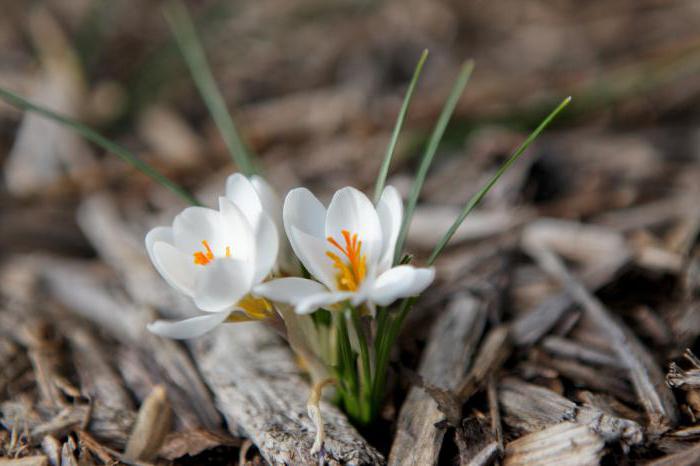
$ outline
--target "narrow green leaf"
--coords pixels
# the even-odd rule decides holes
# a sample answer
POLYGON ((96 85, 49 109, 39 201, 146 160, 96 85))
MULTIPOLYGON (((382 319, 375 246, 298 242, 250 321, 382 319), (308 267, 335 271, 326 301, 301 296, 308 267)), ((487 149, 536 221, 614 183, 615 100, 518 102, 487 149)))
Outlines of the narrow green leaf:
POLYGON ((230 154, 234 162, 246 177, 257 172, 250 153, 243 142, 229 113, 222 95, 215 81, 196 31, 187 9, 181 0, 170 0, 166 5, 164 11, 172 32, 188 66, 198 90, 220 132, 230 154))
POLYGON ((426 48, 422 53, 416 66, 410 83, 406 93, 392 133, 391 139, 386 152, 376 180, 374 196, 374 204, 378 203, 382 193, 388 174, 391 161, 398 139, 401 130, 415 89, 424 64, 428 56, 429 52, 426 48))
POLYGON ((422 158, 419 168, 412 186, 406 206, 403 219, 396 246, 393 264, 397 264, 401 256, 408 231, 415 207, 429 169, 432 163, 433 159, 446 128, 458 101, 472 73, 474 66, 473 60, 469 60, 464 64, 443 108, 431 135, 422 158))
POLYGON ((109 140, 85 125, 75 120, 52 111, 44 107, 34 104, 14 93, 0 87, 0 98, 12 105, 23 110, 34 112, 72 129, 88 140, 98 145, 107 151, 113 153, 160 184, 173 192, 189 203, 195 205, 201 205, 194 196, 169 179, 125 148, 109 140))
POLYGON ((508 169, 525 151, 529 146, 561 111, 571 102, 572 98, 567 97, 551 112, 513 153, 509 159, 504 163, 501 166, 491 179, 474 195, 469 200, 460 214, 452 225, 436 245, 427 263, 432 265, 438 257, 464 220, 479 203, 499 179, 508 169))

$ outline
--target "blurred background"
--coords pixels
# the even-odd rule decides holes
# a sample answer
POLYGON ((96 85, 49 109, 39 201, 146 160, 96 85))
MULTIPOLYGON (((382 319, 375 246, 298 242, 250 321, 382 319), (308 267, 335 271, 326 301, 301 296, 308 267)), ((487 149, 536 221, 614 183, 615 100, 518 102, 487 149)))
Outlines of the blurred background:
MULTIPOLYGON (((427 339, 425 322, 432 322, 446 296, 479 280, 489 282, 490 272, 475 272, 475 256, 503 246, 520 226, 542 216, 590 222, 619 234, 634 254, 632 271, 619 280, 606 276, 602 296, 647 345, 662 371, 700 336, 700 255, 696 242, 700 221, 700 4, 695 0, 522 1, 396 0, 192 0, 186 2, 227 105, 248 148, 258 155, 267 178, 282 192, 304 183, 326 200, 335 189, 352 184, 370 193, 405 92, 422 49, 430 51, 395 154, 389 181, 406 195, 427 138, 464 60, 473 58, 477 66, 443 139, 416 212, 408 247, 421 259, 451 223, 458 209, 552 108, 570 94, 574 101, 490 194, 454 238, 453 254, 445 254, 438 265, 440 284, 412 317, 399 360, 408 367, 416 367, 427 339)), ((20 263, 49 277, 62 307, 84 309, 74 329, 89 328, 91 298, 73 300, 75 282, 61 289, 68 261, 81 261, 80 277, 104 278, 110 291, 123 285, 129 302, 168 308, 140 282, 154 275, 141 246, 144 230, 158 223, 166 224, 185 203, 116 157, 65 128, 0 101, 0 289, 2 297, 0 361, 14 361, 17 374, 0 377, 3 400, 32 399, 42 378, 34 378, 24 348, 76 339, 71 329, 49 325, 31 339, 18 335, 15 324, 46 320, 41 307, 30 302, 20 263)), ((236 169, 198 91, 164 17, 162 2, 137 0, 3 0, 0 18, 0 86, 84 123, 121 144, 210 203, 221 192, 225 178, 236 169)), ((92 345, 104 349, 119 340, 117 385, 125 386, 120 406, 132 413, 157 382, 168 384, 179 427, 222 426, 219 413, 197 409, 200 392, 189 393, 192 384, 169 373, 162 376, 132 335, 123 336, 118 326, 92 345), (149 380, 129 376, 137 365, 149 380)), ((573 398, 571 387, 596 387, 634 406, 630 388, 615 371, 579 372, 544 356, 549 346, 518 354, 508 367, 529 380, 544 380, 549 388, 573 398)), ((560 287, 517 254, 506 266, 510 282, 510 307, 489 317, 491 323, 517 317, 560 287)), ((578 322, 575 318, 563 323, 557 330, 579 344, 612 351, 595 331, 567 334, 578 322)), ((389 398, 382 422, 395 422, 409 384, 404 381, 389 398)), ((367 436, 385 455, 390 450, 392 429, 367 436)), ((647 458, 680 450, 675 440, 643 451, 647 458)), ((68 364, 61 372, 84 389, 80 364, 68 364)), ((231 441, 207 437, 210 445, 231 445, 231 441)), ((145 313, 132 312, 142 332, 145 313)), ((106 438, 120 449, 126 438, 106 438)), ((178 449, 168 451, 170 460, 185 455, 178 449)))
MULTIPOLYGON (((638 176, 651 176, 654 190, 673 191, 674 178, 657 168, 700 158, 697 105, 700 91, 700 5, 694 0, 541 1, 370 1, 260 0, 252 1, 187 1, 217 80, 242 135, 251 149, 262 157, 266 172, 281 191, 302 182, 330 190, 347 184, 371 186, 416 61, 424 47, 431 51, 408 117, 393 172, 412 167, 463 60, 474 58, 477 67, 441 146, 435 173, 447 167, 455 182, 429 184, 424 201, 460 204, 474 188, 474 173, 497 161, 563 97, 573 95, 574 103, 541 140, 551 154, 534 195, 546 198, 550 189, 596 189, 598 178, 577 176, 572 185, 563 173, 580 165, 610 164, 616 181, 607 203, 635 201, 624 180, 638 176)), ((191 189, 235 169, 190 76, 167 25, 159 1, 5 1, 0 22, 0 84, 34 101, 75 117, 126 146, 191 189)), ((1 218, 0 252, 41 248, 90 253, 75 233, 72 207, 81 194, 106 186, 126 196, 149 197, 156 188, 145 177, 65 129, 0 103, 1 218), (35 228, 44 219, 52 229, 35 228)), ((586 215, 585 208, 572 206, 570 216, 586 215)), ((404 187, 402 176, 391 180, 404 187)))

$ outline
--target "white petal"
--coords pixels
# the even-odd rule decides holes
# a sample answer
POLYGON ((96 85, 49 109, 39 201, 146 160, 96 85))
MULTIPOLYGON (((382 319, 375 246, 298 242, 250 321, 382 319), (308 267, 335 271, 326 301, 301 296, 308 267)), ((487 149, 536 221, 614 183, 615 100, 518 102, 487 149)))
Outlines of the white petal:
POLYGON ((225 249, 223 243, 226 238, 222 235, 221 220, 221 216, 218 211, 212 209, 201 207, 188 207, 175 217, 173 224, 173 237, 175 247, 185 253, 190 255, 203 250, 202 241, 207 241, 216 256, 223 256, 225 249))
POLYGON ((382 232, 377 213, 373 205, 366 195, 353 187, 346 187, 336 192, 329 206, 326 218, 325 229, 326 236, 331 236, 343 245, 342 231, 346 230, 351 234, 357 233, 358 237, 362 242, 363 251, 367 257, 367 261, 371 263, 377 263, 382 246, 382 232))
POLYGON ((145 243, 148 254, 153 262, 153 245, 157 242, 164 242, 174 244, 173 233, 171 227, 160 226, 154 228, 148 232, 145 239, 145 243))
POLYGON ((185 339, 199 336, 211 330, 226 320, 229 314, 228 311, 214 314, 199 316, 192 318, 179 321, 168 321, 158 320, 147 325, 148 330, 155 334, 165 337, 177 339, 185 339))
POLYGON ((387 271, 391 266, 395 252, 396 245, 403 217, 403 204, 399 192, 392 186, 386 186, 377 205, 377 212, 381 226, 382 232, 382 251, 381 258, 379 262, 379 272, 387 271))
POLYGON ((219 197, 220 224, 219 239, 216 247, 221 253, 214 252, 217 257, 225 257, 225 248, 228 247, 232 258, 250 261, 255 260, 255 239, 253 226, 249 222, 239 207, 228 199, 224 197, 219 197))
POLYGON ((299 314, 308 314, 313 312, 320 308, 324 308, 348 299, 352 297, 353 293, 349 292, 325 292, 311 295, 299 301, 295 307, 295 311, 299 314))
POLYGON ((263 209, 275 223, 281 235, 283 230, 282 215, 282 204, 281 199, 275 190, 260 176, 253 175, 250 180, 258 195, 263 209))
POLYGON ((277 261, 279 250, 279 237, 277 229, 272 220, 265 214, 260 216, 255 237, 256 248, 255 257, 255 271, 253 283, 259 283, 270 274, 277 261))
POLYGON ((197 307, 206 312, 220 312, 230 310, 246 294, 251 290, 254 270, 252 263, 229 258, 217 259, 203 267, 203 272, 199 274, 194 296, 194 300, 197 307))
POLYGON ((328 250, 328 244, 326 240, 305 233, 297 228, 292 226, 288 232, 291 245, 296 255, 311 275, 320 281, 330 289, 337 289, 336 276, 336 272, 331 259, 325 254, 328 250))
POLYGON ((282 203, 281 199, 275 190, 260 176, 254 175, 250 179, 258 194, 264 211, 274 223, 279 237, 279 245, 277 257, 277 267, 287 273, 295 275, 299 273, 299 265, 291 250, 285 231, 282 216, 282 203))
POLYGON ((435 272, 433 268, 417 268, 407 265, 402 265, 390 269, 379 276, 376 281, 371 296, 371 300, 377 304, 384 306, 389 305, 397 299, 417 295, 423 292, 432 282, 434 278, 435 272))
POLYGON ((263 212, 263 207, 258 193, 254 186, 249 179, 240 173, 236 173, 228 177, 226 184, 226 198, 236 205, 243 213, 251 226, 257 225, 260 216, 263 212))
POLYGON ((169 285, 186 295, 192 297, 194 293, 195 284, 198 273, 192 257, 175 248, 173 245, 164 241, 155 241, 151 249, 151 258, 157 270, 169 285))
POLYGON ((272 280, 261 284, 254 287, 254 293, 261 296, 276 302, 280 302, 294 305, 303 299, 320 293, 327 292, 327 288, 323 285, 313 280, 295 277, 289 277, 272 280))
POLYGON ((297 188, 290 191, 286 197, 283 209, 283 221, 286 233, 290 237, 290 228, 294 227, 309 235, 325 239, 325 229, 326 209, 316 197, 306 188, 297 188))

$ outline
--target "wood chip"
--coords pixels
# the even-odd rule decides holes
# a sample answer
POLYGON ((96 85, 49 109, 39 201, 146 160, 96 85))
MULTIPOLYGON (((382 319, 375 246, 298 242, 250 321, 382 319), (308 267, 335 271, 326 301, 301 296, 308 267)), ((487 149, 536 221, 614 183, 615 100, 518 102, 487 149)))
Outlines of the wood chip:
POLYGON ((597 298, 591 294, 584 284, 572 275, 562 261, 548 246, 549 236, 540 234, 546 225, 536 222, 528 227, 523 234, 523 244, 529 254, 534 257, 540 266, 554 278, 560 281, 567 291, 585 310, 588 317, 598 325, 599 329, 607 335, 619 360, 626 365, 632 383, 638 398, 649 418, 648 430, 653 434, 661 434, 677 423, 678 416, 675 399, 665 383, 663 374, 651 355, 630 330, 619 321, 612 318, 609 312, 597 298))
POLYGON ((594 407, 585 405, 580 406, 548 389, 514 379, 508 378, 501 382, 498 393, 501 406, 505 414, 505 423, 528 432, 535 432, 565 421, 574 422, 584 425, 601 436, 606 442, 621 441, 629 446, 640 444, 644 438, 641 426, 632 420, 626 419, 608 414, 594 407))
POLYGON ((161 385, 154 389, 149 397, 145 400, 140 409, 124 453, 124 459, 131 462, 142 461, 151 461, 156 457, 166 436, 170 432, 172 421, 172 413, 165 389, 161 385))
MULTIPOLYGON (((454 390, 463 378, 471 359, 475 352, 485 324, 486 316, 486 309, 480 301, 469 295, 461 294, 452 300, 447 309, 433 326, 427 347, 423 354, 419 372, 424 381, 445 390, 454 390)), ((422 388, 412 387, 399 415, 397 431, 391 450, 389 460, 389 465, 423 465, 436 464, 445 431, 433 425, 444 417, 433 398, 422 388)))
POLYGON ((552 465, 571 466, 577 466, 598 465, 604 453, 604 442, 602 438, 584 425, 567 422, 561 422, 541 431, 526 435, 506 445, 504 466, 548 466, 552 465))

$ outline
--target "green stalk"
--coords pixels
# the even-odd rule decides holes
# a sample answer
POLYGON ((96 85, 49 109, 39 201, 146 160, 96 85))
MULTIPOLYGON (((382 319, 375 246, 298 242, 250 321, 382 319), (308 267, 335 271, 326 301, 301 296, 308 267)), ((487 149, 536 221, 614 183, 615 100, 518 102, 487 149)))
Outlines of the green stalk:
POLYGON ((31 111, 70 128, 88 140, 101 147, 105 150, 118 156, 127 163, 131 165, 155 181, 179 196, 188 203, 194 205, 201 205, 199 201, 191 194, 174 182, 163 175, 154 168, 133 154, 129 150, 118 144, 109 140, 87 126, 69 117, 57 113, 44 107, 35 104, 4 88, 0 88, 0 98, 12 105, 26 111, 31 111))
POLYGON ((257 172, 251 156, 238 132, 221 93, 216 83, 206 58, 206 56, 186 7, 181 0, 170 0, 165 6, 165 15, 173 34, 192 75, 194 81, 219 131, 234 162, 245 176, 249 176, 257 172))
POLYGON ((572 98, 567 97, 551 112, 513 153, 507 161, 501 165, 492 178, 474 195, 469 200, 458 217, 448 230, 438 242, 427 261, 428 265, 432 265, 446 246, 449 241, 462 223, 471 212, 479 203, 495 184, 499 179, 518 159, 532 143, 561 111, 571 102, 572 98))
POLYGON ((362 415, 362 422, 367 424, 371 419, 371 411, 372 375, 370 360, 370 354, 367 341, 367 337, 363 327, 358 309, 348 303, 346 307, 351 314, 354 326, 357 333, 360 346, 360 352, 362 377, 358 394, 362 415))
POLYGON ((401 130, 415 89, 424 64, 428 56, 428 50, 426 49, 422 53, 416 66, 410 83, 406 93, 392 133, 391 139, 386 152, 376 180, 374 196, 374 204, 378 203, 385 185, 389 170, 390 165, 401 130))
POLYGON ((396 265, 400 259, 414 210, 428 172, 440 142, 443 136, 448 123, 460 97, 472 73, 474 66, 474 62, 469 59, 462 67, 459 75, 442 110, 428 142, 408 198, 401 227, 397 242, 393 264, 396 265))

